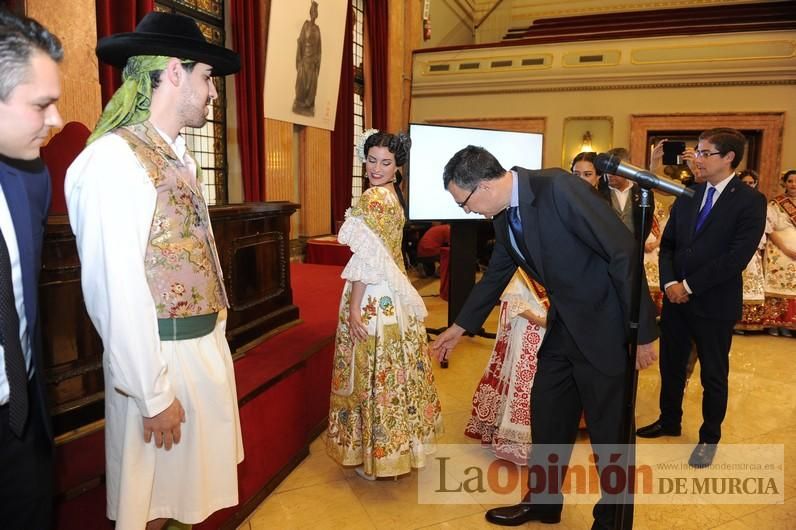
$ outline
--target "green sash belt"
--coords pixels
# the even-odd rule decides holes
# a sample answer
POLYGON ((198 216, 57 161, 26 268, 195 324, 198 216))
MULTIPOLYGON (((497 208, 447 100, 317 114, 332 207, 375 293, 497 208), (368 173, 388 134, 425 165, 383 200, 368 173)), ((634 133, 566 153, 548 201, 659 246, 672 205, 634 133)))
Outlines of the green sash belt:
POLYGON ((164 341, 184 340, 198 338, 210 334, 214 329, 216 324, 218 313, 211 313, 211 314, 169 319, 158 319, 158 327, 160 339, 164 341))

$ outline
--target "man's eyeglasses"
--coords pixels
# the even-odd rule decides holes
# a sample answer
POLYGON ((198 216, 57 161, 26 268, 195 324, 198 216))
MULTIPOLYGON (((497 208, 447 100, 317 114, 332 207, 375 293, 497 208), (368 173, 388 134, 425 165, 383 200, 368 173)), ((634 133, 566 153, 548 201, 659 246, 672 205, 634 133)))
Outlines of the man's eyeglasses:
POLYGON ((710 156, 719 155, 723 156, 719 151, 713 152, 705 150, 697 150, 694 155, 698 158, 709 158, 710 156))
POLYGON ((468 195, 463 202, 457 202, 458 206, 462 208, 466 208, 465 207, 472 196, 479 187, 480 186, 476 186, 468 195))

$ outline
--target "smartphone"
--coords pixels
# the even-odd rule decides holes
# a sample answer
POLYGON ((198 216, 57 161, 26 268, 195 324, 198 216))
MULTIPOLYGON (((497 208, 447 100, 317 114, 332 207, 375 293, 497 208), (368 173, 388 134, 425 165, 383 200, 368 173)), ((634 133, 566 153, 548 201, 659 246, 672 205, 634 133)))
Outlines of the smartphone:
POLYGON ((685 149, 685 142, 681 141, 668 141, 663 144, 663 165, 680 165, 682 162, 681 156, 685 149))

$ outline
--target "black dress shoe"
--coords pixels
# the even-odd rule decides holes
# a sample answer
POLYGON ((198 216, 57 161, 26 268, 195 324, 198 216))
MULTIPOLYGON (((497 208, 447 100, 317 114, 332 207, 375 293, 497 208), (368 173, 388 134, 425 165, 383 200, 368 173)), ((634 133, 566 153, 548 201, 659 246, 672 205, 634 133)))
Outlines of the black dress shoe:
POLYGON ((710 466, 713 460, 717 450, 717 444, 712 444, 701 442, 696 446, 691 455, 688 462, 691 467, 698 468, 704 468, 710 466))
POLYGON ((636 431, 636 435, 643 438, 657 438, 663 436, 681 436, 681 430, 679 427, 675 429, 665 428, 659 419, 653 423, 647 426, 640 428, 636 431))
POLYGON ((496 508, 491 509, 487 511, 485 517, 488 522, 498 525, 505 526, 518 526, 530 521, 539 521, 546 524, 556 524, 560 522, 561 516, 560 511, 545 510, 539 507, 526 503, 516 505, 496 508))

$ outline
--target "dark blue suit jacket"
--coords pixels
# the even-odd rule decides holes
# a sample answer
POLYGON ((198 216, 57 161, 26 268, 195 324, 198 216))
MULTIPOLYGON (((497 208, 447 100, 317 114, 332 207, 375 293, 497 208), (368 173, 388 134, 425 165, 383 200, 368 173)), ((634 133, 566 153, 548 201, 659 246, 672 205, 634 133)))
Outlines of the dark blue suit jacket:
MULTIPOLYGON (((609 205, 584 181, 560 169, 547 169, 536 172, 514 167, 519 179, 519 205, 525 242, 532 263, 526 262, 514 249, 509 239, 509 230, 505 210, 493 218, 496 244, 486 273, 472 291, 456 320, 457 324, 470 331, 478 330, 516 270, 520 266, 545 287, 551 303, 547 327, 559 317, 570 330, 578 347, 591 364, 604 374, 615 375, 622 373, 626 366, 629 313, 630 308, 636 245, 632 236, 609 205)), ((655 309, 644 280, 642 288, 639 343, 647 343, 656 339, 655 309)))
POLYGON ((46 225, 51 193, 51 186, 49 173, 41 161, 23 162, 0 158, 0 185, 5 196, 14 226, 19 250, 22 273, 25 310, 30 340, 33 367, 37 376, 34 399, 44 421, 48 436, 52 434, 46 397, 46 377, 42 354, 41 339, 38 314, 38 289, 43 236, 46 225))
MULTIPOLYGON (((758 246, 765 227, 766 209, 766 199, 761 193, 742 183, 737 176, 733 176, 717 200, 699 232, 695 232, 695 224, 706 189, 707 183, 698 184, 693 199, 681 197, 675 201, 661 240, 659 259, 661 291, 667 282, 686 280, 693 293, 687 303, 694 316, 725 320, 739 320, 742 315, 742 273, 758 246)), ((669 301, 664 296, 664 305, 669 301)))

